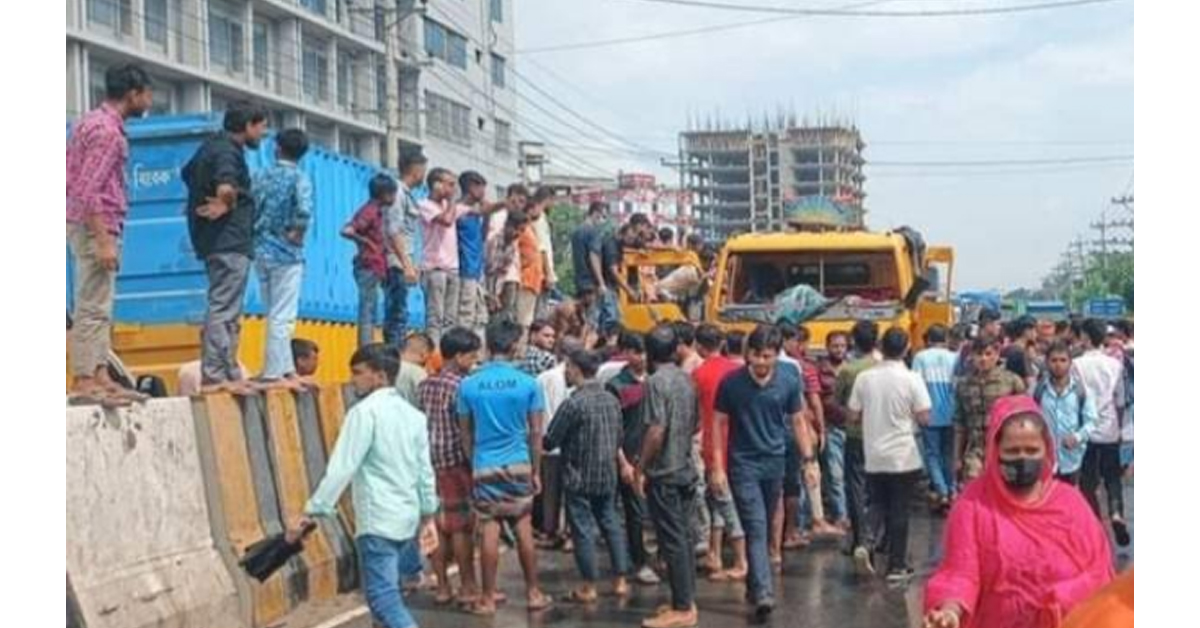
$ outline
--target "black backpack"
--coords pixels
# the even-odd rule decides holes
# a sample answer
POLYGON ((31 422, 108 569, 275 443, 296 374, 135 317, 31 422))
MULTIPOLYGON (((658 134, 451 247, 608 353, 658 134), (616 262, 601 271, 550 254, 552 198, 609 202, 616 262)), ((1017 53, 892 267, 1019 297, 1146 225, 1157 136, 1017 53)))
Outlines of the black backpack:
MULTIPOLYGON (((1086 388, 1076 379, 1072 379, 1072 386, 1076 395, 1078 404, 1077 414, 1078 428, 1082 428, 1083 424, 1083 415, 1086 398, 1086 388)), ((1040 408, 1042 404, 1042 400, 1049 389, 1051 385, 1048 377, 1043 377, 1038 381, 1033 392, 1033 397, 1040 408)))

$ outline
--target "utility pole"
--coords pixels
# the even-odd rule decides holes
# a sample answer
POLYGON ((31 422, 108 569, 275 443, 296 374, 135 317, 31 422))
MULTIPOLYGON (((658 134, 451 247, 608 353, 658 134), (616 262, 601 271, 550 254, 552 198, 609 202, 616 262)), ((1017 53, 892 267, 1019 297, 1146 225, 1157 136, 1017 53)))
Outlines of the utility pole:
MULTIPOLYGON (((378 19, 381 13, 386 21, 384 25, 385 65, 384 79, 386 83, 385 100, 386 147, 383 162, 384 167, 399 168, 401 134, 400 89, 396 65, 397 60, 400 56, 400 25, 407 18, 413 15, 423 14, 427 8, 427 0, 418 0, 411 3, 411 9, 402 9, 399 3, 394 3, 390 6, 385 6, 372 2, 370 7, 348 7, 349 13, 368 13, 378 19)), ((346 3, 353 5, 353 1, 346 3)))

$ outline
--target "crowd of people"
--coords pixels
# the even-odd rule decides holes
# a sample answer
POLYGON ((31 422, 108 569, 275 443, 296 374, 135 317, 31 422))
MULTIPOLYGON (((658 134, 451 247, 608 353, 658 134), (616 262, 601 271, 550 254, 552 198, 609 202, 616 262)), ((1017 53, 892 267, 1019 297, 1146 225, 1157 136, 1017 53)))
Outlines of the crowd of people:
MULTIPOLYGON (((642 624, 647 628, 683 628, 697 625, 696 578, 743 587, 750 612, 763 619, 776 608, 773 574, 781 569, 784 553, 822 538, 841 539, 855 569, 903 585, 914 575, 908 549, 911 506, 926 479, 930 509, 948 517, 944 557, 926 590, 927 626, 1052 625, 1114 575, 1103 517, 1120 546, 1130 542, 1121 477, 1132 472, 1133 328, 1131 321, 1069 320, 1050 330, 1025 317, 1003 324, 998 312, 984 311, 975 326, 929 327, 917 352, 908 331, 865 320, 826 335, 818 351, 808 327, 761 324, 748 333, 688 322, 661 322, 645 334, 622 328, 618 294, 645 300, 659 278, 623 270, 623 250, 674 244, 674 233, 659 234, 646 215, 635 214, 614 230, 604 204, 592 204, 570 239, 576 298, 556 305, 553 240, 546 214, 554 194, 511 184, 503 201, 487 201, 488 182, 477 172, 452 173, 410 153, 399 163, 399 180, 380 174, 369 182, 369 198, 340 233, 358 246, 352 265, 360 293, 359 346, 350 363, 356 396, 317 490, 289 534, 299 539, 313 517, 334 515, 340 494, 352 483, 365 596, 376 621, 389 628, 415 626, 397 583, 421 571, 421 550, 431 550, 437 602, 487 616, 507 600, 498 586, 499 545, 511 537, 525 577, 526 604, 532 612, 555 603, 539 582, 538 547, 572 550, 581 580, 565 601, 593 605, 601 596, 597 546, 607 547, 611 595, 625 597, 633 584, 669 588, 669 600, 642 624), (425 296, 426 327, 408 330, 408 290, 419 283, 425 296), (384 300, 383 343, 373 342, 379 293, 384 300), (458 565, 458 588, 448 576, 450 563, 458 565)), ((252 177, 243 152, 265 137, 267 113, 251 103, 231 103, 220 133, 205 141, 184 169, 189 235, 210 280, 197 391, 245 394, 270 386, 301 387, 316 367, 316 346, 293 339, 303 275, 305 236, 314 214, 312 184, 298 165, 309 145, 302 130, 283 129, 275 137, 275 163, 252 177), (268 323, 264 368, 251 380, 237 359, 242 305, 252 266, 258 274, 268 323)), ((76 307, 71 342, 75 399, 110 401, 118 397, 107 368, 113 289, 125 213, 123 120, 149 109, 152 87, 140 67, 122 66, 107 71, 107 102, 78 122, 68 146, 68 233, 76 263, 76 307)), ((702 278, 680 276, 666 291, 686 293, 702 278)), ((689 238, 684 245, 703 254, 702 243, 689 238)))

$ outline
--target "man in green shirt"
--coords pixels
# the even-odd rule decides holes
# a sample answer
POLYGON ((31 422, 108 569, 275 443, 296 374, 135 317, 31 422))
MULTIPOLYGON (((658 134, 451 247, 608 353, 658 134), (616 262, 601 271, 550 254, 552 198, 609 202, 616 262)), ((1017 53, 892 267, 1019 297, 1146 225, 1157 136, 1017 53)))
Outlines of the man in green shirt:
POLYGON ((329 461, 325 476, 305 507, 305 514, 289 532, 289 539, 296 540, 315 517, 336 517, 338 499, 351 481, 357 528, 356 543, 364 576, 364 594, 375 621, 386 628, 409 628, 417 624, 405 606, 399 586, 400 581, 421 571, 419 539, 436 538, 432 520, 439 508, 425 415, 406 402, 392 384, 400 367, 394 349, 380 343, 361 347, 351 358, 352 382, 361 400, 348 412, 329 461))
MULTIPOLYGON (((870 548, 873 542, 868 530, 865 455, 862 426, 861 421, 848 421, 845 426, 844 475, 848 516, 851 524, 851 547, 856 565, 861 572, 872 572, 870 548)), ((835 385, 834 400, 843 415, 848 416, 847 405, 855 382, 859 374, 874 366, 883 359, 877 350, 878 330, 874 321, 860 320, 852 328, 851 335, 856 357, 844 365, 838 372, 835 385)))

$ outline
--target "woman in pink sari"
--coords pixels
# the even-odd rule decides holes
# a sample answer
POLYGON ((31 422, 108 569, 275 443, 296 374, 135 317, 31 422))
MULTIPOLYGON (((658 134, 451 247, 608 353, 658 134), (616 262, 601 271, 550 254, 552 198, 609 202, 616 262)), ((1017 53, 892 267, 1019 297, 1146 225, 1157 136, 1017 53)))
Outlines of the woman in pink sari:
POLYGON ((989 414, 984 474, 969 485, 951 511, 946 527, 944 559, 927 586, 925 597, 925 628, 1055 628, 1073 607, 1090 596, 1113 578, 1111 551, 1105 532, 1078 490, 1054 479, 1055 445, 1037 403, 1026 395, 999 398, 989 414))

